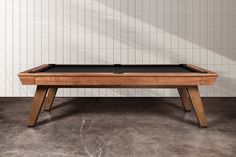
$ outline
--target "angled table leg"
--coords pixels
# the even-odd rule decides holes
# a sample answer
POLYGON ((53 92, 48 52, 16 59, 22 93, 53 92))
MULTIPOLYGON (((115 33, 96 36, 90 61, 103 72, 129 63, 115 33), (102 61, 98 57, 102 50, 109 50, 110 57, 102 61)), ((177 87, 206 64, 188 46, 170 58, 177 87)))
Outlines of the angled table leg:
POLYGON ((186 88, 178 88, 178 90, 183 106, 185 111, 191 111, 191 102, 188 92, 186 88))
POLYGON ((48 89, 47 87, 41 86, 37 86, 37 87, 33 101, 32 107, 28 122, 28 127, 33 127, 36 123, 40 112, 43 105, 44 100, 46 96, 48 89))
POLYGON ((194 87, 188 87, 188 91, 190 98, 192 102, 193 107, 196 114, 197 119, 200 126, 201 127, 207 127, 207 121, 206 119, 204 110, 201 98, 199 92, 198 87, 196 86, 192 86, 194 87))
POLYGON ((48 95, 45 100, 44 109, 46 111, 50 111, 55 97, 57 92, 57 88, 49 88, 48 93, 48 95))

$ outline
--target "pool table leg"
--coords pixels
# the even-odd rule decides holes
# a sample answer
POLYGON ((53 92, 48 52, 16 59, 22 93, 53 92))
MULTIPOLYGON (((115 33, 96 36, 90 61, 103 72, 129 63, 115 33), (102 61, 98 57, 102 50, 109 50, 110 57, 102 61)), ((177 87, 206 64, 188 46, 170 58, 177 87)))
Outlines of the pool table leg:
POLYGON ((58 88, 49 88, 47 98, 46 96, 44 107, 44 111, 50 111, 55 97, 57 92, 58 88))
POLYGON ((43 86, 37 86, 37 87, 33 101, 32 107, 28 122, 28 127, 33 127, 36 123, 40 112, 44 102, 48 89, 47 87, 43 86))
POLYGON ((186 88, 178 88, 178 90, 183 106, 185 111, 190 112, 191 110, 191 102, 188 92, 186 88))
POLYGON ((199 91, 197 86, 192 86, 194 87, 188 87, 188 91, 190 98, 192 102, 193 107, 196 114, 197 119, 200 126, 201 127, 202 127, 206 128, 207 126, 207 122, 204 110, 203 104, 200 96, 199 91))

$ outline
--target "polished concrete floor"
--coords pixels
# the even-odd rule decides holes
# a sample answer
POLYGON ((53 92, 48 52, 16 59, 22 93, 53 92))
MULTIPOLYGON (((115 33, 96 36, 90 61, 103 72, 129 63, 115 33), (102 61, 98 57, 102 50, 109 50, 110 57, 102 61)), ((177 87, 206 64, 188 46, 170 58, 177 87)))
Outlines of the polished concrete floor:
POLYGON ((29 112, 31 108, 31 98, 0 98, 0 156, 7 157, 15 156, 38 157, 54 156, 69 157, 75 157, 77 156, 86 157, 173 157, 206 157, 211 156, 213 157, 236 156, 236 98, 204 98, 203 100, 209 124, 208 129, 202 129, 198 127, 194 112, 183 112, 179 98, 56 98, 52 112, 41 112, 37 127, 33 128, 27 128, 27 120, 29 112))

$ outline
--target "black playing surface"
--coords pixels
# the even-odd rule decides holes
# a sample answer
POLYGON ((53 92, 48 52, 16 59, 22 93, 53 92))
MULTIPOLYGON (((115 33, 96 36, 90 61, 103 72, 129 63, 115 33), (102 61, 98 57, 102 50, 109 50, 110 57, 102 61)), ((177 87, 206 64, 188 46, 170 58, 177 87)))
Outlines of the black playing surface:
POLYGON ((76 72, 87 73, 173 73, 187 73, 198 72, 193 69, 189 68, 186 66, 182 64, 178 65, 51 65, 47 68, 42 69, 36 72, 61 73, 70 73, 76 72))

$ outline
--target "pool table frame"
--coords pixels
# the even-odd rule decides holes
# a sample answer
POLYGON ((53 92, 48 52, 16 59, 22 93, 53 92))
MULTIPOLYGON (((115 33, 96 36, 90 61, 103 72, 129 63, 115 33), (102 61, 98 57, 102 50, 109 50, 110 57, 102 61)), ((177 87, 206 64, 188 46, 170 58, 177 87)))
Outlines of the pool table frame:
POLYGON ((45 111, 50 111, 58 88, 177 88, 185 111, 191 111, 191 104, 195 112, 200 127, 207 127, 207 122, 201 98, 199 93, 198 86, 201 85, 213 85, 218 77, 218 74, 202 68, 192 65, 188 64, 184 65, 199 72, 183 73, 100 73, 62 73, 36 72, 42 69, 47 68, 50 64, 45 64, 29 70, 22 72, 18 75, 23 85, 37 85, 36 91, 34 97, 31 111, 28 122, 28 126, 32 127, 36 125, 39 114, 43 105, 45 111))

